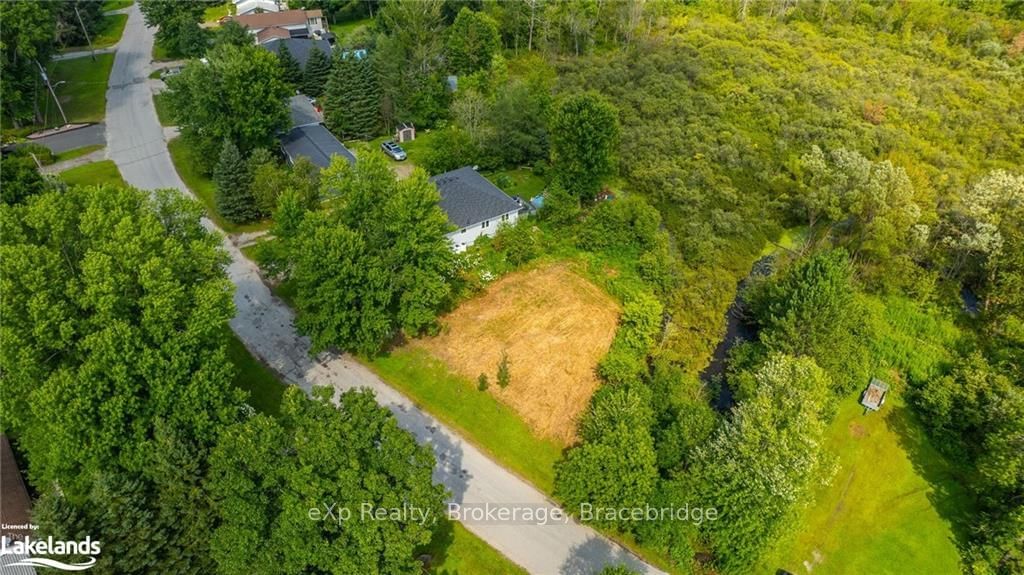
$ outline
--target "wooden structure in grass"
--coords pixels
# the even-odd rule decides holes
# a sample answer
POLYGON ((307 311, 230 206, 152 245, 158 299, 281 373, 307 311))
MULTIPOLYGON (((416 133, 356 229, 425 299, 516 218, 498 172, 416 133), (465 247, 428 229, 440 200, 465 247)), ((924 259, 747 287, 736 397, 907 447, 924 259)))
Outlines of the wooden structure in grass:
POLYGON ((878 411, 884 404, 889 388, 887 384, 873 377, 866 390, 862 393, 860 402, 865 408, 865 414, 868 410, 873 411, 878 411))

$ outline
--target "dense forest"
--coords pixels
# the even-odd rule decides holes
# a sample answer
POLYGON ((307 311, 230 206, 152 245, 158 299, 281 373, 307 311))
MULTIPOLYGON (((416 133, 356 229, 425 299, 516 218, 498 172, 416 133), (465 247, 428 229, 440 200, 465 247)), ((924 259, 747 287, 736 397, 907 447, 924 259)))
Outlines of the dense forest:
MULTIPOLYGON (((913 2, 580 0, 501 2, 312 0, 334 26, 362 23, 302 69, 289 54, 260 50, 237 25, 200 28, 204 3, 180 11, 167 0, 139 0, 160 44, 195 60, 167 84, 170 112, 215 184, 217 213, 235 224, 269 219, 272 237, 255 254, 268 278, 285 289, 297 311, 297 327, 320 350, 342 349, 373 357, 398 342, 442 329, 438 319, 494 278, 544 257, 588 261, 623 308, 617 333, 597 372, 603 382, 579 423, 578 440, 555 466, 553 496, 571 512, 584 503, 613 508, 696 505, 724 510, 721 519, 702 523, 595 518, 591 523, 679 573, 756 572, 778 542, 794 538, 818 488, 835 480, 837 454, 828 449, 828 428, 874 377, 884 379, 955 477, 963 514, 952 518, 961 571, 975 575, 1024 573, 1024 2, 913 2), (479 166, 507 189, 511 170, 540 180, 544 203, 537 216, 460 255, 449 251, 436 190, 426 176, 467 165, 479 166), (323 100, 326 126, 341 137, 373 141, 412 121, 432 142, 412 176, 399 180, 382 159, 361 156, 355 167, 340 159, 319 173, 304 161, 288 167, 272 150, 287 121, 287 97, 297 89, 323 100)), ((55 535, 94 532, 121 543, 124 552, 97 567, 103 572, 177 572, 271 572, 277 563, 332 572, 416 573, 415 551, 431 540, 431 530, 407 523, 385 534, 367 525, 353 536, 296 521, 284 506, 356 486, 355 473, 370 472, 382 478, 361 496, 383 502, 398 483, 403 497, 439 509, 446 494, 429 479, 434 459, 363 393, 346 393, 330 408, 331 394, 288 392, 280 415, 256 414, 232 386, 226 334, 232 312, 223 251, 198 224, 201 208, 180 198, 107 187, 68 187, 38 175, 28 158, 4 156, 1 232, 3 431, 13 437, 37 495, 37 521, 55 535), (350 442, 347 456, 332 449, 324 429, 350 442), (383 450, 409 463, 393 466, 374 455, 383 450)), ((33 119, 31 60, 48 58, 64 12, 4 7, 4 114, 18 122, 33 119)))

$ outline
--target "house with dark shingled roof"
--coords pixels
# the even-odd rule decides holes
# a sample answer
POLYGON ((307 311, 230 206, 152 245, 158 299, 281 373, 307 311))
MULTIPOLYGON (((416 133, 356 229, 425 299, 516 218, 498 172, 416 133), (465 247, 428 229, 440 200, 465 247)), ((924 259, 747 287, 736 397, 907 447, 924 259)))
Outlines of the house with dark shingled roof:
POLYGON ((521 213, 527 209, 522 200, 511 197, 471 167, 467 166, 431 177, 430 181, 435 184, 441 196, 440 206, 447 215, 449 222, 457 229, 446 236, 451 240, 454 251, 461 252, 483 235, 494 236, 499 226, 504 223, 510 225, 515 224, 521 213))

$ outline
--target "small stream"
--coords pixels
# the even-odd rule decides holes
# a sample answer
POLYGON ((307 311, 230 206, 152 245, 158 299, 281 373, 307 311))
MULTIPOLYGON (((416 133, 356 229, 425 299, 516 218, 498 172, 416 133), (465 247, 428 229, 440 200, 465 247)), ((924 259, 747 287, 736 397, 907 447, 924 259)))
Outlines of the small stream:
POLYGON ((760 258, 755 262, 749 274, 737 284, 736 296, 726 312, 727 323, 725 335, 714 350, 711 362, 700 375, 700 381, 709 385, 717 382, 718 392, 712 403, 718 411, 724 412, 730 409, 735 403, 732 390, 729 386, 725 373, 729 351, 737 344, 755 339, 757 332, 755 327, 746 322, 744 304, 741 296, 750 278, 771 275, 775 257, 771 255, 760 258))

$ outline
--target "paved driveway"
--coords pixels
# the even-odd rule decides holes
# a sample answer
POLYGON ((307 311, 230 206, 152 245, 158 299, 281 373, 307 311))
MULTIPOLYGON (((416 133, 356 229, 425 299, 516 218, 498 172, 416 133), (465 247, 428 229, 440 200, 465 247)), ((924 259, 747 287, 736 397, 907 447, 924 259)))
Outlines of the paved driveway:
MULTIPOLYGON (((433 479, 444 484, 452 493, 452 501, 467 506, 522 506, 554 513, 557 508, 539 491, 499 465, 449 429, 433 419, 351 357, 331 355, 311 359, 309 341, 295 332, 292 311, 280 300, 272 296, 258 274, 258 268, 227 239, 223 244, 232 259, 227 272, 235 285, 236 316, 230 325, 249 349, 289 381, 307 391, 314 385, 329 385, 341 390, 363 387, 373 390, 379 403, 393 412, 402 426, 432 448, 438 460, 433 479)), ((176 188, 188 194, 171 162, 146 81, 153 39, 152 30, 145 28, 137 5, 133 5, 114 63, 108 92, 107 125, 108 151, 128 183, 141 189, 176 188)), ((584 526, 571 522, 547 525, 476 522, 463 522, 467 528, 518 564, 535 574, 590 575, 608 564, 625 563, 645 573, 659 573, 616 544, 584 526)), ((204 219, 204 225, 215 231, 213 224, 204 219)))
POLYGON ((40 144, 48 148, 54 153, 58 153, 90 145, 104 145, 106 125, 99 123, 32 140, 32 143, 40 144))

